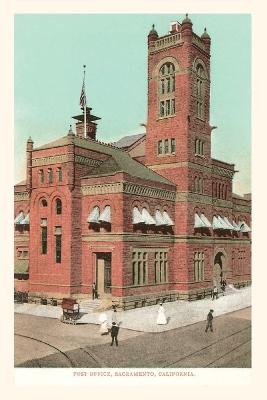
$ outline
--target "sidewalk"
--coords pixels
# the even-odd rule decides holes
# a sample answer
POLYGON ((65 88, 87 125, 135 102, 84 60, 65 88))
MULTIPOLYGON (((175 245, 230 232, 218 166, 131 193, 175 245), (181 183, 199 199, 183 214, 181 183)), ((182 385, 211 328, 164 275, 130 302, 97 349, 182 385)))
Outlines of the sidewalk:
MULTIPOLYGON (((214 317, 227 313, 242 309, 251 306, 251 287, 247 287, 242 289, 236 289, 232 288, 225 296, 220 296, 218 300, 206 299, 191 302, 185 301, 177 301, 164 304, 165 311, 168 321, 167 325, 156 325, 157 312, 159 307, 158 305, 147 307, 134 309, 126 311, 117 311, 117 317, 121 328, 145 332, 161 332, 188 325, 205 320, 209 309, 214 309, 214 317)), ((19 313, 52 318, 60 318, 62 314, 61 307, 30 304, 15 304, 14 309, 15 313, 19 313)), ((98 320, 100 313, 89 313, 83 315, 77 322, 77 324, 99 324, 98 320)), ((112 310, 106 311, 109 321, 111 321, 112 310)))

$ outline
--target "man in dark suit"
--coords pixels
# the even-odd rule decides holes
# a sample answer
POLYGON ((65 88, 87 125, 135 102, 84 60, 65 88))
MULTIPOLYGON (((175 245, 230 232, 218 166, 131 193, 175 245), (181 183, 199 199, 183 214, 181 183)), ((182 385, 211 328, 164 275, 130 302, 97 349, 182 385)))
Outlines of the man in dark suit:
POLYGON ((212 319, 213 321, 213 311, 215 311, 211 309, 207 315, 207 322, 205 331, 206 333, 209 327, 210 329, 210 331, 213 332, 212 319))
POLYGON ((114 341, 114 339, 117 347, 118 345, 118 341, 117 337, 118 337, 119 328, 114 321, 113 323, 112 321, 111 334, 112 341, 110 345, 113 346, 114 341))
POLYGON ((96 284, 97 283, 93 282, 92 287, 92 297, 93 301, 95 299, 97 299, 97 295, 96 284))

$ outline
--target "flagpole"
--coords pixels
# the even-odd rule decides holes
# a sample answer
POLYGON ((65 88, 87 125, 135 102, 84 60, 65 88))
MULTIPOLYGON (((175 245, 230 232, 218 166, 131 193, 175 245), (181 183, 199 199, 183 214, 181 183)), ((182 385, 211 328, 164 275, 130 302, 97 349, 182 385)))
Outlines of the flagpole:
MULTIPOLYGON (((84 137, 85 139, 87 135, 86 134, 86 95, 85 93, 84 109, 84 137)), ((83 65, 84 69, 84 93, 85 91, 85 71, 86 65, 83 65)))

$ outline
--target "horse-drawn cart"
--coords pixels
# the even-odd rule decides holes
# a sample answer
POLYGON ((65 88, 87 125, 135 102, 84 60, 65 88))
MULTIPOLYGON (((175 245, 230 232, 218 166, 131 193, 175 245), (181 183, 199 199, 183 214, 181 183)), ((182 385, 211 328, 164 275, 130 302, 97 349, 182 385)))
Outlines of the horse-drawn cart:
POLYGON ((75 299, 69 298, 63 298, 62 303, 62 309, 63 313, 61 319, 61 321, 65 323, 69 323, 76 324, 77 320, 80 318, 79 305, 76 301, 75 299))

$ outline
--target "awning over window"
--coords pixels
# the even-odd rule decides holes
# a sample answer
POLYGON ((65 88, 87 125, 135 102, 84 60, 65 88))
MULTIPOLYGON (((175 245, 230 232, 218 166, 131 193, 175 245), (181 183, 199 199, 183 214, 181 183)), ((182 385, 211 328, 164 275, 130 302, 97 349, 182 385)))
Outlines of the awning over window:
POLYGON ((206 226, 205 224, 197 213, 195 213, 195 219, 194 228, 205 228, 206 226))
POLYGON ((92 223, 99 223, 99 215, 100 217, 99 207, 95 206, 91 212, 88 217, 87 222, 92 223))
POLYGON ((228 227, 229 230, 235 230, 234 226, 231 224, 227 217, 223 217, 223 220, 228 227))
POLYGON ((165 220, 163 217, 163 216, 159 210, 156 210, 155 215, 156 226, 162 226, 166 225, 166 221, 165 220))
POLYGON ((104 222, 111 223, 111 210, 110 206, 105 206, 105 207, 101 214, 100 213, 99 222, 104 222))
POLYGON ((219 219, 215 216, 213 217, 212 226, 213 230, 220 229, 225 229, 225 225, 221 223, 219 219))
POLYGON ((29 225, 30 219, 29 212, 25 217, 20 223, 21 224, 25 225, 29 225))
POLYGON ((143 217, 142 216, 142 215, 139 210, 138 207, 134 207, 132 213, 132 223, 135 224, 144 223, 145 221, 143 217))
POLYGON ((162 215, 165 222, 165 225, 170 226, 174 226, 174 223, 166 211, 163 211, 162 215))
POLYGON ((210 228, 211 226, 211 224, 207 218, 203 213, 199 216, 196 212, 195 214, 195 219, 194 228, 210 228))
POLYGON ((156 225, 156 221, 154 219, 150 214, 144 207, 142 210, 142 218, 143 218, 146 225, 156 225))
POLYGON ((222 225, 223 227, 222 229, 226 230, 230 230, 231 229, 220 215, 217 216, 217 217, 219 221, 222 225))
POLYGON ((16 216, 16 217, 14 221, 15 224, 21 224, 21 221, 25 220, 24 219, 24 215, 22 211, 16 216))
POLYGON ((246 233, 251 231, 251 228, 244 222, 246 221, 243 221, 239 223, 240 229, 241 232, 246 233))
POLYGON ((240 227, 238 226, 234 220, 233 220, 232 224, 234 228, 235 231, 240 231, 240 227))
POLYGON ((201 219, 204 223, 207 228, 211 228, 212 226, 210 222, 206 216, 202 213, 200 216, 201 219))

